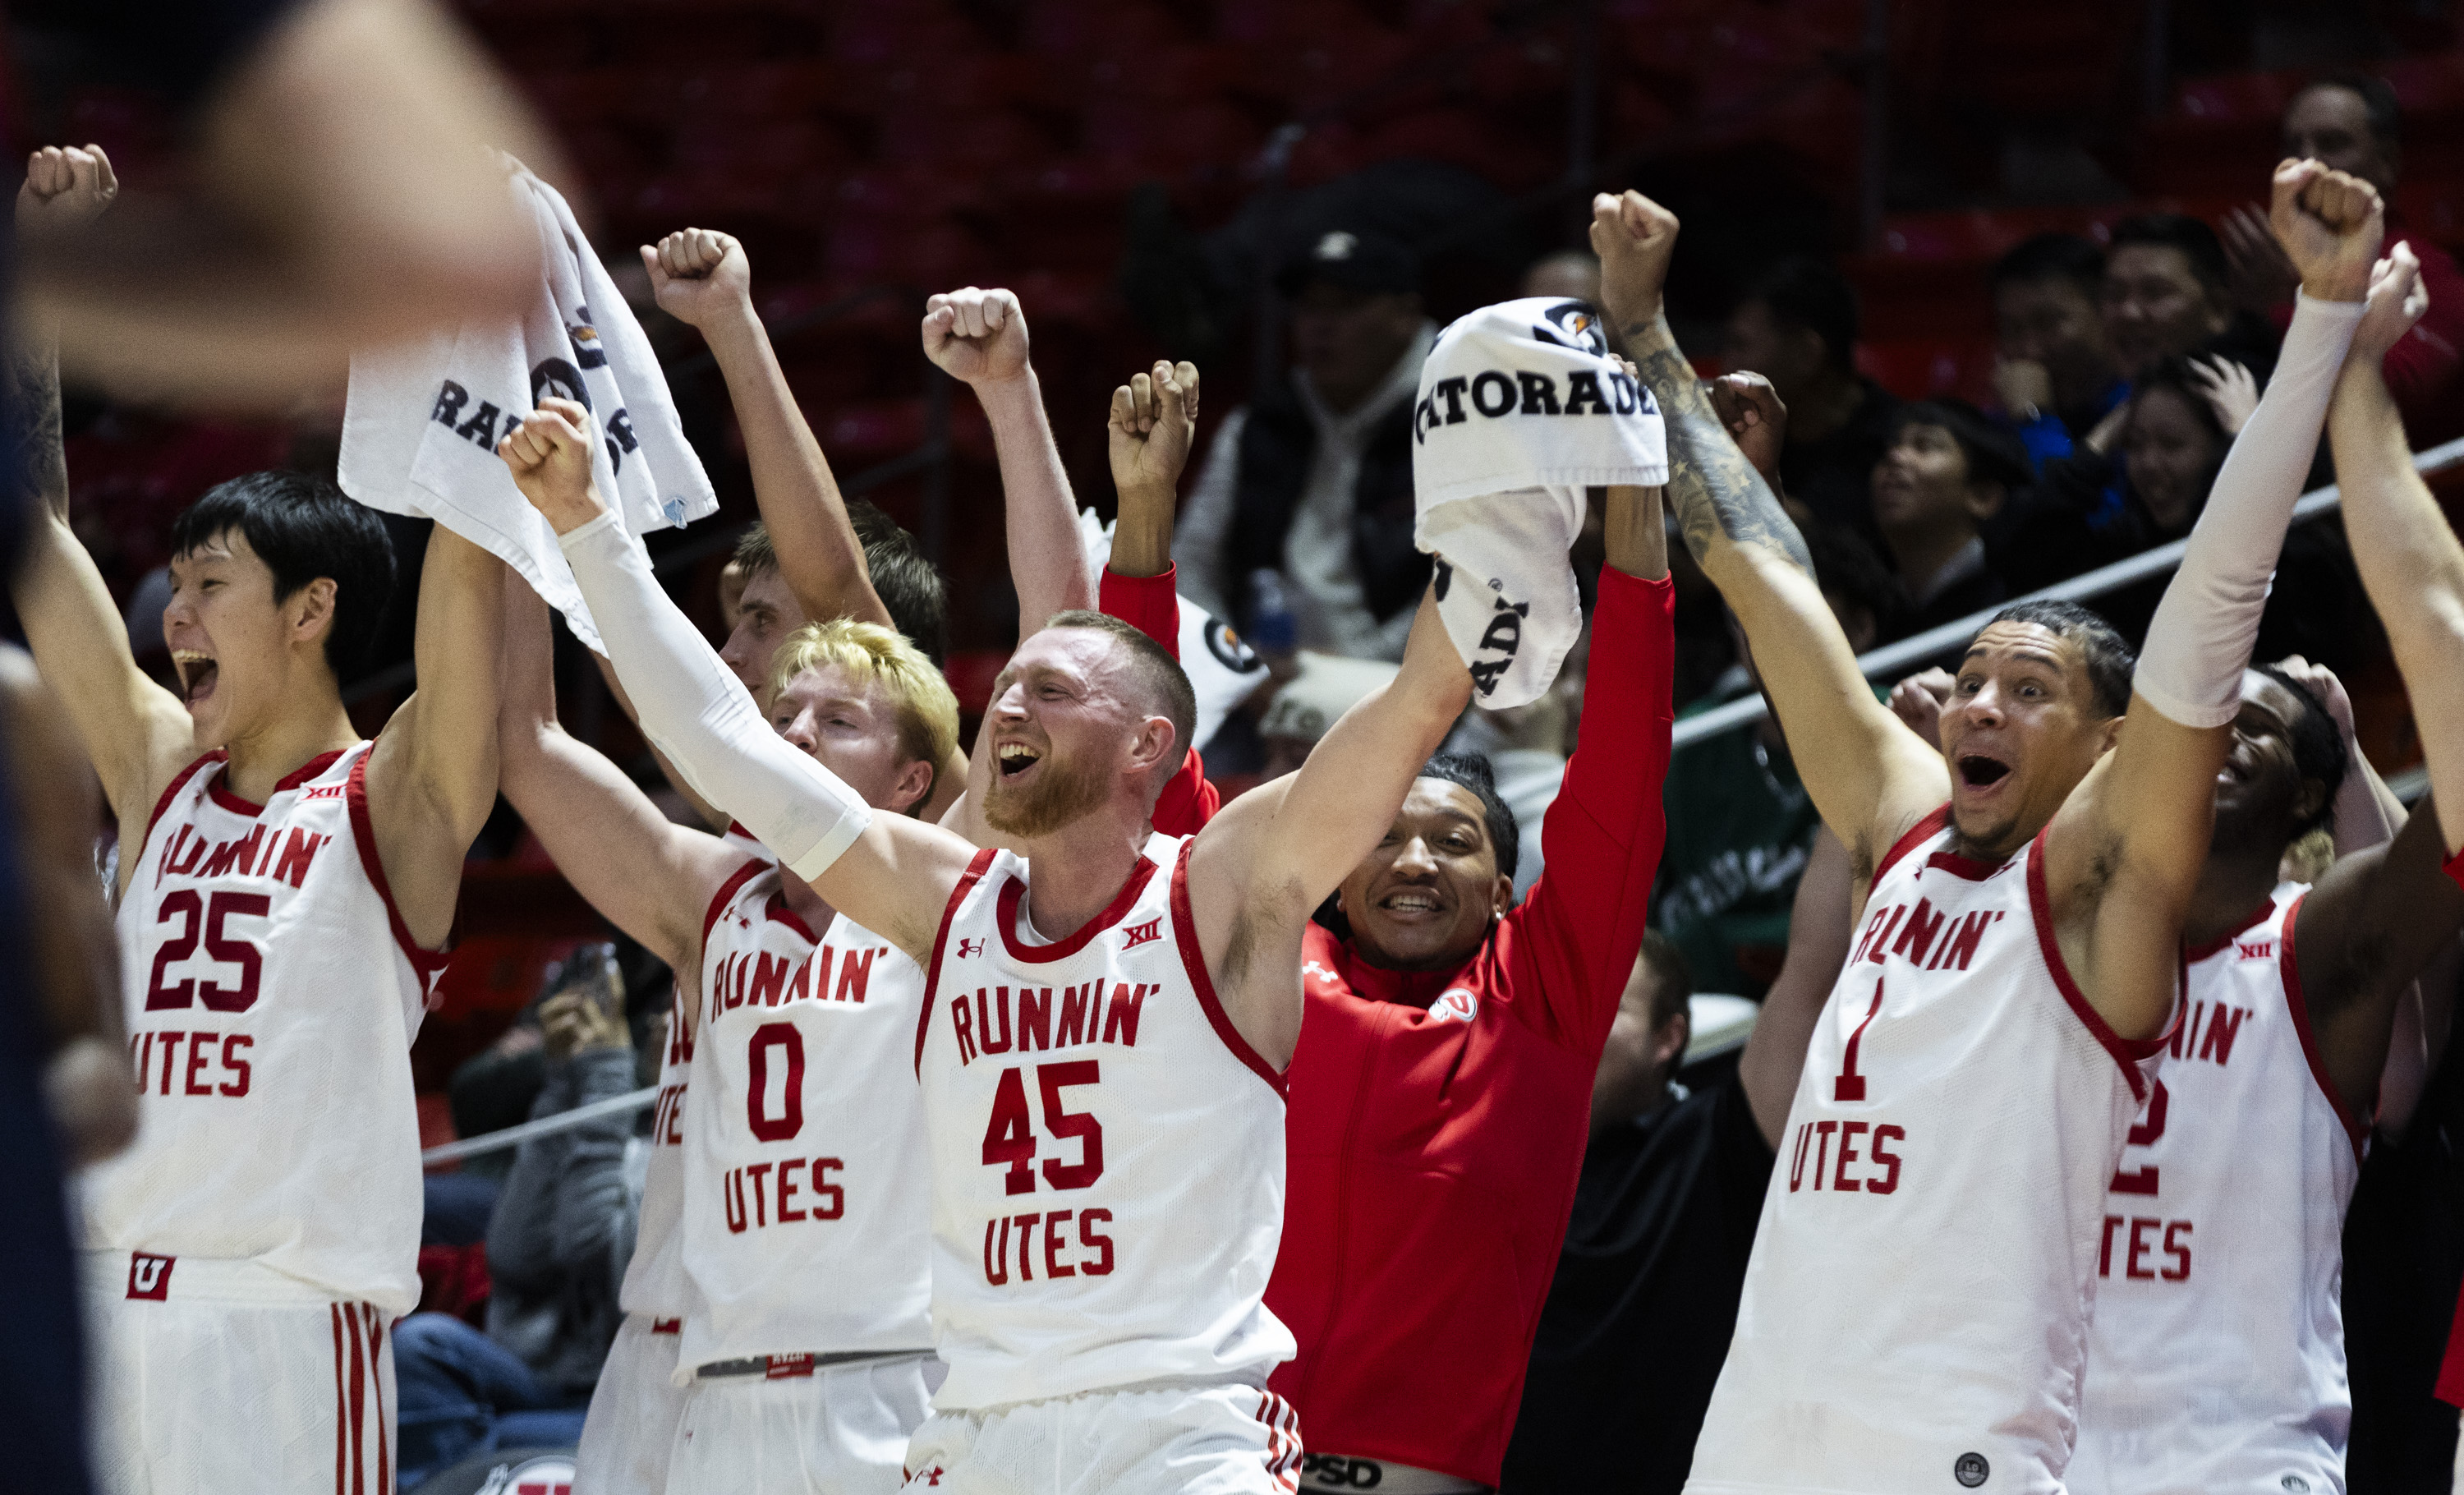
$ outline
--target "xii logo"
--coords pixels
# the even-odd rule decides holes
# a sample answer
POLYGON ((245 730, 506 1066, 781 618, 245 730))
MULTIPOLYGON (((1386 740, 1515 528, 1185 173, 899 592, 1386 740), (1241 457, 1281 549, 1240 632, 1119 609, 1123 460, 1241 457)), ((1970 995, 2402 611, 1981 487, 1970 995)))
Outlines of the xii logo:
POLYGON ((1161 920, 1160 914, 1157 918, 1126 929, 1126 938, 1122 948, 1125 952, 1160 938, 1159 927, 1161 920))

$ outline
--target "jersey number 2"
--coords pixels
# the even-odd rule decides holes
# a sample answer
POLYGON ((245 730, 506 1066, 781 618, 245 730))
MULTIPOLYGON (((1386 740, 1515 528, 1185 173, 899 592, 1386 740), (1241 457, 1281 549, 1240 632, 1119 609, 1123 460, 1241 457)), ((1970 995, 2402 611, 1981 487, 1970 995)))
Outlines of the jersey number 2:
POLYGON ((232 915, 264 917, 270 911, 269 895, 217 890, 208 903, 194 889, 181 889, 165 895, 159 908, 158 924, 183 921, 183 929, 159 948, 150 974, 145 1010, 189 1009, 196 1000, 216 1012, 242 1012, 252 1007, 257 999, 261 976, 261 955, 253 940, 226 934, 225 920, 232 915), (194 978, 166 985, 166 968, 196 954, 201 938, 209 959, 237 966, 239 981, 231 987, 194 978))
MULTIPOLYGON (((1058 1156, 1046 1156, 1042 1163, 1043 1177, 1055 1191, 1089 1188, 1103 1176, 1102 1124, 1090 1113, 1067 1111, 1060 1092, 1067 1088, 1100 1083, 1099 1061, 1088 1060, 1036 1066, 1036 1074, 1045 1129, 1056 1138, 1077 1138, 1081 1154, 1075 1163, 1066 1163, 1058 1156)), ((998 1083, 981 1154, 984 1166, 1006 1166, 1005 1194, 1031 1194, 1036 1188, 1034 1158, 1039 1147, 1029 1116, 1022 1067, 1004 1069, 998 1083)))

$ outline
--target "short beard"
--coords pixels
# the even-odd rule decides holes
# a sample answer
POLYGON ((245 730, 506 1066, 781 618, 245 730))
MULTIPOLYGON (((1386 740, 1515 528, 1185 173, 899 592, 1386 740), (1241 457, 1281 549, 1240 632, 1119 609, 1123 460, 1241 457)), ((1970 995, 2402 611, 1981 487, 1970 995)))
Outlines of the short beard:
POLYGON ((982 812, 987 824, 1005 835, 1032 839, 1050 834, 1089 814, 1104 802, 1109 789, 1108 776, 1099 769, 1079 769, 1055 757, 1044 759, 1046 773, 1035 787, 1011 790, 997 769, 985 795, 982 812))

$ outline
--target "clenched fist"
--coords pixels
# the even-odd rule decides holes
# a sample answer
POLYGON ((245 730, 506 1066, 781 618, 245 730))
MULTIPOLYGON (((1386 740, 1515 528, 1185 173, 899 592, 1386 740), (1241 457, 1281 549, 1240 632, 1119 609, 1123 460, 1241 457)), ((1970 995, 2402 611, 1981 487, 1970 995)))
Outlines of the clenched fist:
POLYGON ((930 297, 920 332, 926 356, 952 377, 976 386, 1024 377, 1029 367, 1029 343, 1026 323, 1016 296, 1008 290, 969 287, 930 297))
POLYGON ((690 228, 668 234, 657 245, 639 248, 659 306, 679 319, 704 331, 720 315, 750 312, 750 275, 748 259, 740 243, 729 235, 713 231, 690 228))
POLYGON ((111 203, 118 190, 116 176, 102 146, 91 144, 81 148, 51 146, 36 150, 30 155, 27 175, 16 200, 15 221, 21 234, 49 234, 79 227, 95 219, 111 203))
POLYGON ((575 402, 551 396, 502 439, 495 450, 511 471, 518 490, 561 536, 594 519, 606 508, 593 482, 593 428, 587 409, 575 402))
POLYGON ((1194 363, 1158 362, 1113 392, 1109 421, 1109 456, 1116 487, 1126 499, 1133 494, 1161 495, 1169 504, 1191 451, 1199 400, 1199 371, 1194 363))
POLYGON ((2299 274, 2302 290, 2315 299, 2357 301, 2365 298, 2384 234, 2384 206, 2372 185, 2343 172, 2330 170, 2314 160, 2285 160, 2274 174, 2270 217, 2272 231, 2299 274))
POLYGON ((1601 261, 1603 307, 1617 330, 1629 334, 1660 314, 1662 290, 1681 224, 1674 213, 1637 191, 1629 190, 1620 195, 1597 194, 1594 200, 1595 218, 1589 231, 1592 247, 1601 261))

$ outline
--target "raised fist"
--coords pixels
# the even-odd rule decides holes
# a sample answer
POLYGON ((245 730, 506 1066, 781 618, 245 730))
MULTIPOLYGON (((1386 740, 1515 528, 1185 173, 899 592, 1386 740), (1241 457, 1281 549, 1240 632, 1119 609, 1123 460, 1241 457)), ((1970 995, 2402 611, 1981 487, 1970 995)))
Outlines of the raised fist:
POLYGON ((1714 410, 1745 456, 1766 480, 1773 483, 1785 443, 1788 415, 1786 407, 1768 379, 1759 373, 1742 371, 1720 376, 1709 383, 1709 392, 1714 410))
POLYGON ((1109 455, 1116 489, 1125 495, 1133 493, 1174 495, 1191 451, 1199 401, 1199 373, 1194 363, 1157 361, 1149 371, 1140 372, 1112 394, 1109 423, 1109 455))
POLYGON ((1954 679, 1948 671, 1936 667, 1903 679, 1892 691, 1888 702, 1890 709, 1912 732, 1938 750, 1941 744, 1940 726, 1941 714, 1955 686, 1954 679))
POLYGON ((750 307, 750 275, 748 259, 740 243, 729 235, 714 231, 690 228, 668 234, 657 245, 639 248, 660 307, 682 321, 702 329, 716 316, 750 307))
POLYGON ((519 491, 561 535, 596 517, 605 506, 593 484, 592 424, 587 410, 576 402, 551 396, 499 441, 496 451, 511 471, 519 491))
POLYGON ((2374 187, 2343 172, 2330 170, 2314 160, 2288 160, 2279 165, 2274 176, 2270 216, 2271 230, 2299 275, 2303 291, 2316 299, 2364 300, 2384 234, 2384 207, 2374 187))
POLYGON ((1597 194, 1594 200, 1595 218, 1590 230, 1591 244, 1602 266, 1602 301, 1614 327, 1621 331, 1659 315, 1663 287, 1680 227, 1676 215, 1639 192, 1630 189, 1619 196, 1597 194))
POLYGON ((2388 257, 2376 263, 2365 297, 2366 308, 2351 345, 2350 359, 2376 362, 2400 341, 2429 307, 2429 291, 2420 275, 2420 264, 2409 243, 2398 242, 2388 257))
POLYGON ((1022 377, 1029 370, 1029 342, 1026 323, 1016 296, 1007 290, 969 287, 930 297, 920 332, 925 354, 950 376, 971 385, 994 384, 1022 377))
POLYGON ((31 153, 26 179, 16 199, 15 221, 20 233, 51 233, 77 228, 93 220, 111 203, 118 189, 115 172, 102 147, 93 144, 83 147, 47 146, 31 153))

